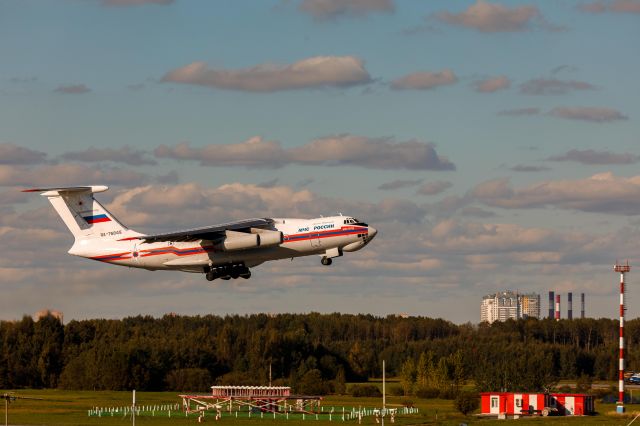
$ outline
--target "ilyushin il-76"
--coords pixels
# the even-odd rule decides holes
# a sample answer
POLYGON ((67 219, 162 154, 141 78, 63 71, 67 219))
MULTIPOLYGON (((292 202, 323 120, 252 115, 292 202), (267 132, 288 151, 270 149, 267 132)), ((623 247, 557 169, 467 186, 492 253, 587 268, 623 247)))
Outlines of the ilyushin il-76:
POLYGON ((250 269, 267 261, 314 255, 320 255, 322 265, 331 265, 332 259, 363 248, 376 236, 376 229, 353 217, 345 216, 322 217, 313 219, 281 218, 255 218, 167 233, 149 235, 140 233, 128 228, 120 222, 94 198, 94 194, 106 191, 107 185, 28 189, 23 192, 39 192, 49 200, 76 239, 68 254, 117 265, 154 270, 173 270, 204 274, 207 280, 239 278, 247 279, 251 277, 250 269))

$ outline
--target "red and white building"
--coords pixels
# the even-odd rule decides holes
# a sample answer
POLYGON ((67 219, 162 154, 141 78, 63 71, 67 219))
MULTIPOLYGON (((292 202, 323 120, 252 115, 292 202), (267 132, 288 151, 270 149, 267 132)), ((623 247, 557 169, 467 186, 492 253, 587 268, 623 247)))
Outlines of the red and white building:
POLYGON ((554 393, 550 394, 540 393, 491 392, 485 392, 481 394, 481 415, 497 416, 504 415, 512 416, 513 415, 550 415, 575 416, 589 415, 595 413, 594 398, 592 395, 567 393, 554 393))

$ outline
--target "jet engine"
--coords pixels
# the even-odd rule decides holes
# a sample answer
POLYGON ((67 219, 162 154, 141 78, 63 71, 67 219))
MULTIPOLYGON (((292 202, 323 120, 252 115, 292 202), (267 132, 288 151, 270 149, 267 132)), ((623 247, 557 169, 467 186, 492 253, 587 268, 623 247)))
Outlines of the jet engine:
POLYGON ((251 233, 259 235, 259 245, 262 247, 280 245, 283 241, 283 233, 279 231, 275 231, 257 228, 251 228, 251 233))
POLYGON ((267 230, 256 228, 251 228, 251 233, 247 233, 228 230, 225 233, 225 238, 221 241, 214 245, 217 250, 228 251, 234 251, 279 245, 283 240, 283 232, 267 230))

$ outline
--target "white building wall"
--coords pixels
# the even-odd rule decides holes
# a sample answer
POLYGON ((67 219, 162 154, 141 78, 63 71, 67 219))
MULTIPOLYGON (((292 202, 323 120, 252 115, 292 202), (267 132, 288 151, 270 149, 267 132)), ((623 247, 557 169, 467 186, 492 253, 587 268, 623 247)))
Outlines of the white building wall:
POLYGON ((536 294, 520 294, 509 291, 484 296, 481 304, 481 322, 493 323, 495 321, 505 321, 509 319, 517 319, 529 317, 540 318, 540 296, 536 294))

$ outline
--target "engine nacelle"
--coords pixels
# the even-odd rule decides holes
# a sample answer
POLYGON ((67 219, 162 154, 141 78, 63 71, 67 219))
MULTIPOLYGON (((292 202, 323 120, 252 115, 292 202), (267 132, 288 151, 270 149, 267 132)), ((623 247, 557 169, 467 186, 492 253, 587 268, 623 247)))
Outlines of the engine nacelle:
POLYGON ((256 228, 251 228, 251 233, 247 233, 228 230, 225 233, 226 235, 224 240, 214 245, 215 249, 225 251, 233 251, 251 249, 255 248, 273 246, 281 244, 283 240, 283 232, 267 230, 256 228))
POLYGON ((282 243, 284 239, 283 233, 279 231, 275 231, 257 228, 251 228, 251 233, 259 236, 259 247, 265 247, 278 245, 282 243))
POLYGON ((259 246, 260 240, 258 235, 227 230, 225 239, 214 246, 216 250, 229 251, 234 251, 255 248, 259 246))

